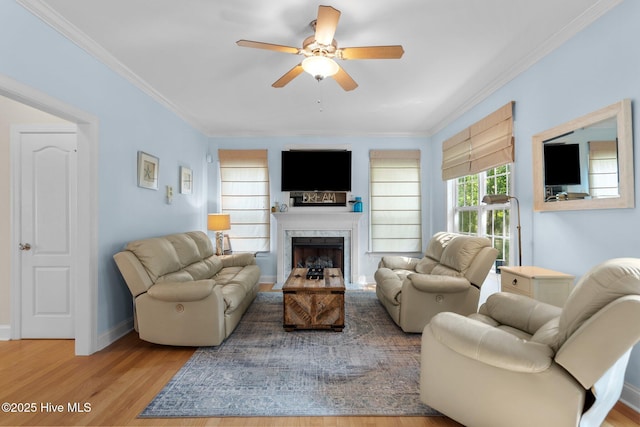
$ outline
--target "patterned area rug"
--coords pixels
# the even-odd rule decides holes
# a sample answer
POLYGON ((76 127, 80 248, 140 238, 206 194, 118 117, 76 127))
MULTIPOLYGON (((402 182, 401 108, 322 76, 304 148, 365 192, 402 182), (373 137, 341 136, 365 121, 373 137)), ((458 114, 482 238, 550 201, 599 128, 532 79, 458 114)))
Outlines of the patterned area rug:
POLYGON ((365 291, 347 291, 345 295, 345 329, 341 332, 319 330, 284 332, 282 325, 282 294, 278 292, 260 292, 232 335, 221 346, 200 348, 139 416, 141 417, 212 417, 235 416, 343 416, 351 415, 428 416, 440 414, 419 401, 419 369, 420 335, 404 333, 393 323, 373 292, 365 291))

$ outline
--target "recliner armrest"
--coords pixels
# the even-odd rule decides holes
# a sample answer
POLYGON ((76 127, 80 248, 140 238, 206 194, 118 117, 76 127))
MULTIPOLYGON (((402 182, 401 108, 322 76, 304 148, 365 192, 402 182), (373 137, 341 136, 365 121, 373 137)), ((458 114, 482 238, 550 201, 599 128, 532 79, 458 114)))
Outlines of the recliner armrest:
POLYGON ((399 256, 385 256, 381 258, 378 267, 381 268, 388 268, 392 270, 400 269, 401 270, 414 270, 419 260, 420 259, 415 258, 399 256))
POLYGON ((252 265, 256 264, 255 255, 252 253, 245 252, 241 253, 217 256, 222 260, 223 267, 227 267, 242 266, 252 265))
POLYGON ((413 287, 422 292, 437 293, 453 293, 464 292, 468 290, 471 284, 465 277, 459 277, 425 274, 415 273, 407 276, 404 282, 409 282, 413 287))
POLYGON ((560 316, 562 309, 558 307, 538 301, 529 297, 512 293, 502 292, 492 294, 488 297, 486 302, 481 306, 478 312, 488 316, 500 323, 526 332, 532 335, 541 327, 551 320, 560 316))
POLYGON ((442 312, 435 316, 425 328, 430 328, 432 334, 441 343, 457 353, 491 366, 516 372, 529 373, 543 372, 551 366, 554 353, 552 349, 547 345, 521 339, 507 332, 452 312, 442 312))
POLYGON ((216 284, 215 280, 209 279, 204 280, 184 282, 166 282, 158 283, 150 287, 147 293, 151 298, 169 302, 186 302, 203 300, 211 294, 216 284))

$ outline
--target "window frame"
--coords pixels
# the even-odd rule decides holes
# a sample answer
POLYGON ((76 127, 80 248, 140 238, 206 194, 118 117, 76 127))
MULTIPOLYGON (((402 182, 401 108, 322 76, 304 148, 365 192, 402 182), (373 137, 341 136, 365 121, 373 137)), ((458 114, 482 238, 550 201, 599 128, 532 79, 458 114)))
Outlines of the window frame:
MULTIPOLYGON (((447 181, 448 230, 462 234, 475 235, 489 238, 493 245, 499 252, 495 265, 514 265, 516 255, 514 251, 514 231, 516 223, 512 221, 512 203, 508 203, 488 205, 481 202, 484 196, 488 194, 498 194, 498 192, 487 192, 487 184, 490 179, 501 175, 506 176, 506 191, 499 194, 513 194, 513 164, 511 163, 474 174, 451 179, 447 181), (467 180, 472 179, 477 176, 477 193, 473 204, 458 206, 459 190, 459 180, 467 180), (471 232, 460 228, 459 217, 459 212, 467 212, 476 213, 475 232, 471 232), (492 229, 491 233, 487 231, 489 215, 498 213, 503 212, 501 234, 492 229), (506 172, 496 172, 506 166, 506 172)), ((499 221, 494 218, 492 225, 499 221)))

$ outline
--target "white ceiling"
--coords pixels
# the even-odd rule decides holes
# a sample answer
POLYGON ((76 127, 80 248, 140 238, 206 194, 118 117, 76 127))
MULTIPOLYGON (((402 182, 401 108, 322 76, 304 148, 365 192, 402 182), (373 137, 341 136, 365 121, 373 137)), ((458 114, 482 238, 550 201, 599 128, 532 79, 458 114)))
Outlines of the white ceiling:
POLYGON ((17 0, 23 5, 209 136, 351 135, 429 135, 441 128, 623 0, 341 0, 325 1, 273 0, 17 0), (234 42, 243 39, 300 47, 303 39, 313 33, 308 24, 316 17, 319 4, 330 5, 342 12, 335 36, 339 47, 401 44, 406 52, 400 60, 352 60, 339 62, 360 86, 352 92, 344 92, 332 78, 317 83, 309 74, 304 73, 280 90, 270 85, 301 60, 300 56, 237 46, 234 42))

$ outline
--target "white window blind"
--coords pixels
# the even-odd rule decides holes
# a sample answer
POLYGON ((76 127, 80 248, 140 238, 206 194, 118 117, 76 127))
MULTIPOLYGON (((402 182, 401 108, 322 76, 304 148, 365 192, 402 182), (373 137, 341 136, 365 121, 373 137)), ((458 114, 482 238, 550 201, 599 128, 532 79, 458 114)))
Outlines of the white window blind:
POLYGON ((228 233, 231 241, 233 252, 265 252, 270 250, 270 237, 269 182, 267 150, 219 150, 221 185, 221 212, 230 214, 231 229, 228 233))
POLYGON ((370 249, 374 252, 422 252, 421 201, 420 170, 420 150, 371 150, 370 155, 370 249))
POLYGON ((619 197, 619 191, 618 163, 617 152, 617 141, 614 140, 610 141, 589 141, 589 194, 593 197, 619 197))

